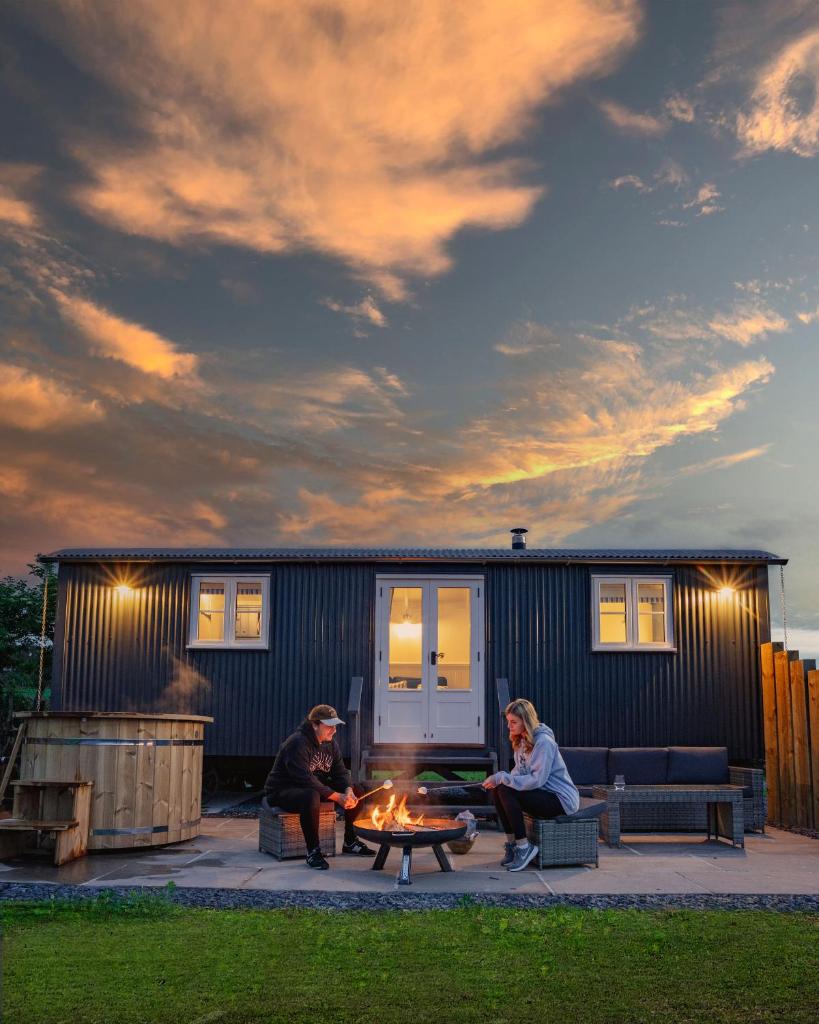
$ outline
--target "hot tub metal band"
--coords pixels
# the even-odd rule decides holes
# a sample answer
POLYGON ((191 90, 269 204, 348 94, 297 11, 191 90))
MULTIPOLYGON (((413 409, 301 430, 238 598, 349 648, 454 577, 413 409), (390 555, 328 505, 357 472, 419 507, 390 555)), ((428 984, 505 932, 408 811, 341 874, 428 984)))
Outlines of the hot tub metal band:
POLYGON ((24 740, 25 743, 32 744, 105 746, 202 746, 204 741, 200 739, 104 739, 77 737, 33 737, 24 740))
MULTIPOLYGON (((130 828, 92 829, 92 835, 99 836, 113 836, 143 834, 151 834, 166 833, 170 831, 170 827, 166 825, 159 825, 155 826, 139 826, 130 828)), ((174 827, 174 831, 199 825, 201 821, 201 817, 193 820, 182 821, 179 825, 174 827)))

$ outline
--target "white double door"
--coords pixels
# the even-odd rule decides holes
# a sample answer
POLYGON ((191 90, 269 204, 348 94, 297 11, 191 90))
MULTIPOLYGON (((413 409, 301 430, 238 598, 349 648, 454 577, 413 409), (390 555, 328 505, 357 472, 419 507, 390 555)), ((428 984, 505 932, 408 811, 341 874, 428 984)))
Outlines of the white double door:
POLYGON ((484 586, 482 577, 407 577, 387 575, 377 577, 374 739, 378 743, 433 744, 480 744, 484 742, 484 586))

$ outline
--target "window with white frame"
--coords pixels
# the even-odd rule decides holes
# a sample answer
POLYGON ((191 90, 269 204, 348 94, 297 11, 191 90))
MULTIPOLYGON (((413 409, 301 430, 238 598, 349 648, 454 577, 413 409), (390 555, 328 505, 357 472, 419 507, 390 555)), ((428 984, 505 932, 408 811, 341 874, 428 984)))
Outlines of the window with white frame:
POLYGON ((592 595, 593 651, 622 651, 675 650, 672 612, 672 576, 630 576, 592 575, 592 595))
POLYGON ((269 613, 269 575, 193 575, 191 582, 191 610, 189 646, 201 648, 267 649, 269 613))

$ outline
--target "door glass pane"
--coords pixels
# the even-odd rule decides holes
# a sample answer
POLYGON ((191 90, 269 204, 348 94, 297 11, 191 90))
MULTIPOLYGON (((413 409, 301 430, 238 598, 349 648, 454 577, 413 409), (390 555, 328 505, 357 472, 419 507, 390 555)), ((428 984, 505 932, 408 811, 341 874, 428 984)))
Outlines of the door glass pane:
POLYGON ((626 625, 626 583, 601 583, 599 587, 600 602, 599 609, 599 622, 600 642, 606 644, 620 643, 625 644, 627 640, 626 625))
POLYGON ((198 640, 220 641, 224 639, 224 625, 225 591, 224 583, 212 582, 201 582, 199 595, 198 640))
POLYGON ((638 609, 639 643, 665 643, 665 586, 661 583, 638 583, 638 609))
POLYGON ((236 639, 261 639, 262 589, 260 582, 240 582, 237 585, 236 627, 236 639))
POLYGON ((393 587, 391 591, 389 614, 389 688, 420 690, 422 686, 423 669, 422 656, 422 587, 393 587))
POLYGON ((471 639, 470 588, 440 587, 437 592, 438 596, 438 690, 469 690, 471 686, 471 639))

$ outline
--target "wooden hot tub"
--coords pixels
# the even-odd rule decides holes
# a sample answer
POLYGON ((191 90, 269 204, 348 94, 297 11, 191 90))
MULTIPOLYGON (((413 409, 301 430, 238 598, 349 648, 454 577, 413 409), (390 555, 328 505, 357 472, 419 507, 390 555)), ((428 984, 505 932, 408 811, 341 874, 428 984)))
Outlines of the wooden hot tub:
POLYGON ((99 850, 154 846, 196 838, 200 831, 202 762, 205 724, 213 721, 212 717, 174 714, 110 713, 91 711, 33 713, 20 716, 28 722, 21 757, 20 776, 21 780, 84 779, 93 782, 88 850, 99 850))

